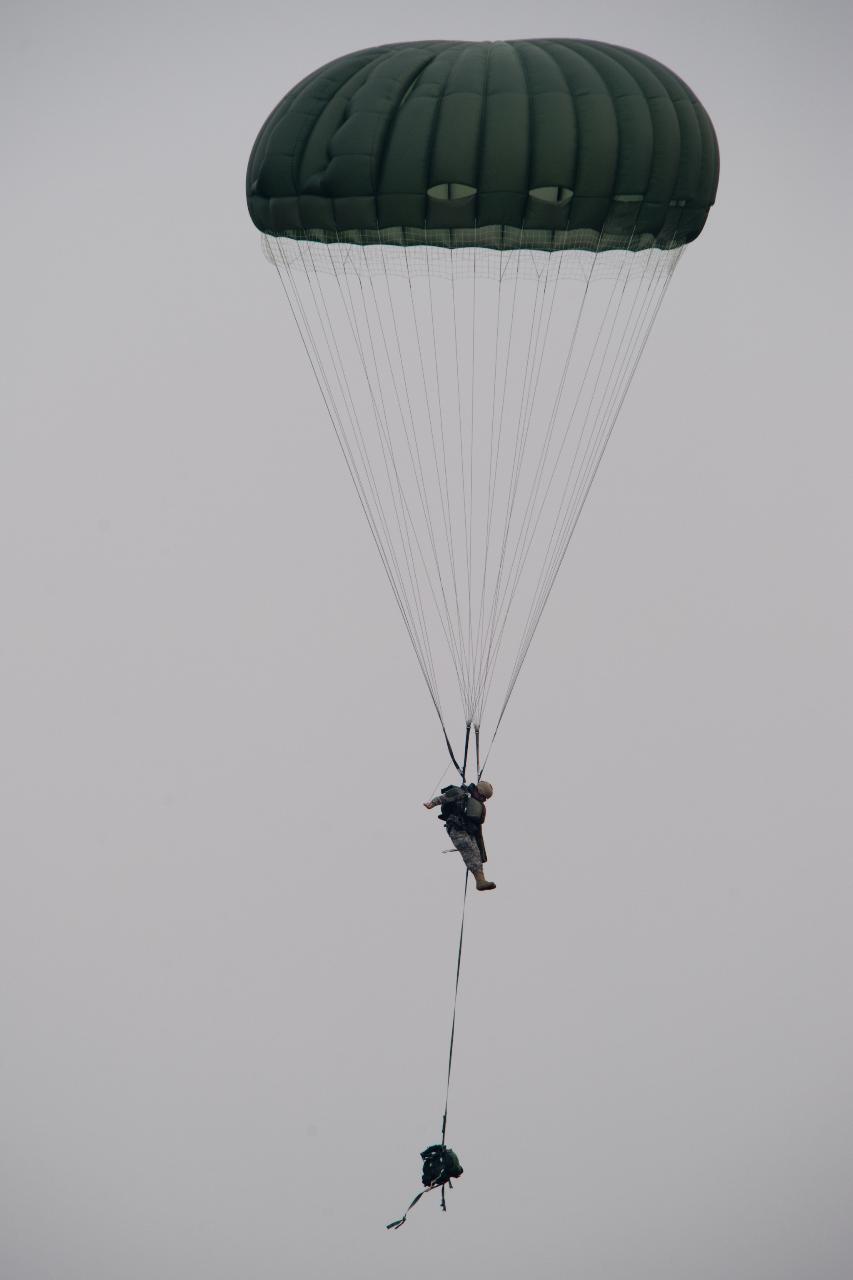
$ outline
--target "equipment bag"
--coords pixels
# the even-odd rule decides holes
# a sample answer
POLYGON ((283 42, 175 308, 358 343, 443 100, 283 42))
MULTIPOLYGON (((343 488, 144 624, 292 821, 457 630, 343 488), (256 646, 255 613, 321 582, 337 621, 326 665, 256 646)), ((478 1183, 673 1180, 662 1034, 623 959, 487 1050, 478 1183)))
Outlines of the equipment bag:
POLYGON ((439 1186, 461 1176, 463 1169, 455 1152, 446 1146, 438 1144, 429 1147, 421 1153, 423 1164, 422 1183, 427 1188, 439 1186))
POLYGON ((425 1189, 416 1195, 401 1218, 386 1225, 388 1229, 398 1229, 406 1220, 408 1213, 421 1198, 426 1193, 438 1187, 442 1188, 442 1209, 446 1208, 444 1197, 444 1186, 452 1186, 451 1179, 461 1176, 463 1169, 456 1153, 451 1149, 442 1144, 434 1144, 421 1153, 423 1164, 422 1181, 425 1189))

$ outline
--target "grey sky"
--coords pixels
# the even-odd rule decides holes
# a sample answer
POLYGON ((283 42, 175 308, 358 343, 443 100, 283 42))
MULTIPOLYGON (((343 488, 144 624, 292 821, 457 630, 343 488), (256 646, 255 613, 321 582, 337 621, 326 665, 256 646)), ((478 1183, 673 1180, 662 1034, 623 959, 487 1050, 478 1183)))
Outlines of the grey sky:
POLYGON ((7 3, 3 55, 4 280, 0 569, 3 597, 0 754, 0 1109, 0 1274, 13 1280, 363 1280, 473 1275, 503 1280, 846 1280, 853 1269, 853 1158, 850 911, 851 587, 849 7, 839 4, 575 4, 437 3, 421 16, 391 4, 308 6, 7 3), (717 125, 723 161, 718 205, 676 274, 493 754, 489 846, 498 891, 470 903, 449 1136, 466 1169, 444 1216, 428 1200, 399 1233, 383 1231, 418 1187, 418 1150, 438 1137, 462 870, 421 806, 445 765, 435 719, 274 277, 245 211, 242 174, 257 128, 291 83, 337 54, 390 39, 579 35, 638 47, 673 67, 698 93, 717 125))

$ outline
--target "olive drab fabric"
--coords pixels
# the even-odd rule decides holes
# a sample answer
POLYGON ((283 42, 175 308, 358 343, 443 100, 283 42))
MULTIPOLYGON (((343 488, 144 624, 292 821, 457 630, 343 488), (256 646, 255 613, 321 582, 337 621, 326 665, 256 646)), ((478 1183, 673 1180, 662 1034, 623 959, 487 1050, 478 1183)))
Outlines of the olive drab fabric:
POLYGON ((456 1152, 442 1144, 434 1144, 420 1153, 423 1163, 422 1182, 425 1187, 438 1186, 462 1175, 463 1169, 456 1152))
POLYGON ((257 138, 248 167, 247 196, 252 221, 266 235, 359 243, 484 245, 505 250, 534 245, 548 250, 587 246, 591 231, 604 238, 599 248, 669 248, 692 241, 700 234, 717 189, 719 158, 714 128, 700 102, 681 79, 651 57, 616 46, 587 40, 535 39, 500 42, 417 42, 379 46, 338 58, 301 81, 275 108, 257 138))

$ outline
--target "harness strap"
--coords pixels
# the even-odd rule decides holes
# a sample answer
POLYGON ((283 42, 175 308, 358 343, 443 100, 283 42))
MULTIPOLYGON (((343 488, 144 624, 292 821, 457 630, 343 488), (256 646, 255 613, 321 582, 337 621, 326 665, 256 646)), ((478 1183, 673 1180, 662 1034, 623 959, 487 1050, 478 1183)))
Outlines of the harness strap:
POLYGON ((457 771, 464 780, 464 771, 460 766, 453 751, 448 734, 442 722, 442 729, 449 754, 452 762, 457 771))
MULTIPOLYGON (((453 750, 448 734, 443 722, 441 721, 442 731, 451 761, 459 774, 464 785, 466 775, 471 729, 471 722, 466 722, 466 728, 463 757, 463 762, 461 767, 453 750)), ((477 739, 478 763, 479 761, 479 726, 475 726, 475 734, 477 739)))
POLYGON ((470 873, 466 867, 457 959, 452 1019, 449 1049, 447 1075, 445 1105, 442 1123, 441 1144, 445 1145, 450 1082, 454 1047, 456 1018, 460 977, 465 917, 465 909, 467 901, 468 883, 470 873))
POLYGON ((386 1229, 397 1229, 404 1224, 409 1213, 423 1196, 439 1187, 441 1188, 441 1195, 442 1207, 446 1212, 445 1195, 445 1189, 449 1186, 452 1190, 452 1181, 448 1178, 445 1182, 439 1183, 434 1183, 424 1189, 417 1194, 409 1205, 401 1218, 386 1225, 386 1229))
POLYGON ((386 1229, 397 1229, 404 1224, 410 1211, 426 1193, 435 1188, 429 1187, 418 1193, 410 1203, 406 1210, 401 1218, 386 1225, 386 1229))

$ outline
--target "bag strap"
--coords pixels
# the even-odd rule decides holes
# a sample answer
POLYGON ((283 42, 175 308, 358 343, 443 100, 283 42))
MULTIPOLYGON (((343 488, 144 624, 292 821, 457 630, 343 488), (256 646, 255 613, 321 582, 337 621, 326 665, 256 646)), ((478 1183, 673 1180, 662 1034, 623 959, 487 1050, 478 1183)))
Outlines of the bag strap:
POLYGON ((387 1224, 386 1229, 397 1229, 403 1225, 406 1221, 408 1214, 421 1198, 430 1191, 434 1190, 439 1184, 435 1183, 419 1192, 413 1199, 400 1219, 387 1224))

